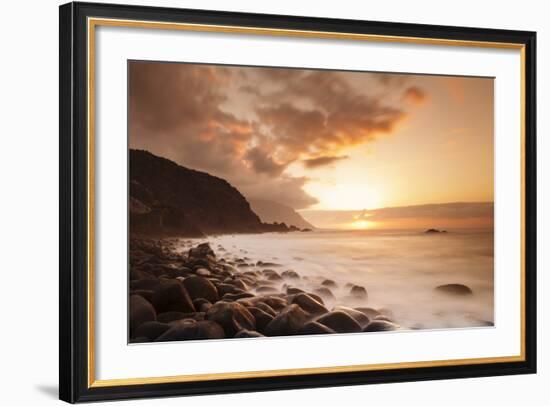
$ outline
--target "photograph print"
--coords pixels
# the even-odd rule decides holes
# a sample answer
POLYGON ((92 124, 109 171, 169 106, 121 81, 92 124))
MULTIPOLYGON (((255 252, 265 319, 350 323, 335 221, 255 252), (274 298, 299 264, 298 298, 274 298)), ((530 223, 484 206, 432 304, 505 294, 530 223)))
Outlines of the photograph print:
POLYGON ((327 334, 399 334, 405 331, 463 328, 492 328, 494 324, 494 120, 494 78, 162 62, 128 60, 128 155, 129 286, 128 343, 144 343, 210 339, 236 339, 327 334))

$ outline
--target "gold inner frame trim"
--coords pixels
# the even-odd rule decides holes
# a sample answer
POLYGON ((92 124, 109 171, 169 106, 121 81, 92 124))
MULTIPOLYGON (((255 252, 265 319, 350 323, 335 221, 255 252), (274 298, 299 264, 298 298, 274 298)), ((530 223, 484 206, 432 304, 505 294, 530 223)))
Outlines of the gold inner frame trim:
POLYGON ((517 43, 475 41, 382 35, 266 28, 219 25, 176 23, 100 18, 87 18, 87 48, 88 112, 88 249, 88 271, 87 275, 88 289, 88 387, 92 388, 133 385, 207 381, 226 379, 260 378, 319 374, 387 370, 402 368, 415 368, 517 362, 525 361, 525 101, 525 45, 517 43), (520 334, 521 346, 519 355, 495 357, 407 362, 290 369, 213 373, 154 377, 95 380, 95 322, 94 309, 95 305, 94 250, 95 233, 94 231, 95 151, 95 30, 96 26, 140 28, 241 34, 324 39, 334 39, 444 46, 474 47, 519 50, 521 69, 520 135, 521 139, 521 262, 520 279, 520 334))

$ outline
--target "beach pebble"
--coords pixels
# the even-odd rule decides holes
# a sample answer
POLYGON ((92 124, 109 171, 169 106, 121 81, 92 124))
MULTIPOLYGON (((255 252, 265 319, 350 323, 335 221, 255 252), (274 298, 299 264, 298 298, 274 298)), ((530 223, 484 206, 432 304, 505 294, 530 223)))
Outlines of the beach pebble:
POLYGON ((194 312, 195 310, 190 297, 188 293, 181 283, 177 281, 168 281, 158 286, 153 295, 152 302, 157 313, 161 313, 171 311, 180 311, 186 313, 194 312))
POLYGON ((358 322, 352 317, 346 313, 342 311, 334 311, 320 317, 316 321, 324 325, 329 327, 339 333, 348 333, 361 332, 362 329, 358 322))
POLYGON ((171 324, 163 323, 156 321, 149 321, 140 325, 135 331, 136 337, 148 337, 149 341, 153 341, 169 329, 171 328, 171 324))
POLYGON ((246 307, 239 303, 235 302, 231 302, 219 301, 212 306, 206 313, 206 319, 216 322, 222 326, 227 336, 232 337, 239 331, 243 329, 250 330, 255 330, 255 320, 253 315, 248 311, 246 307))
POLYGON ((392 331, 398 329, 398 325, 395 324, 391 322, 389 322, 385 320, 373 320, 365 327, 363 331, 368 332, 390 331, 392 331))
POLYGON ((297 304, 291 304, 282 311, 266 326, 265 333, 268 336, 281 336, 297 334, 299 330, 303 327, 308 316, 297 304))
POLYGON ((151 304, 146 299, 139 295, 131 295, 129 305, 129 319, 130 335, 134 337, 134 331, 142 324, 148 321, 156 321, 156 314, 155 310, 151 304))
POLYGON ((320 284, 322 285, 331 288, 336 288, 337 286, 336 282, 330 279, 326 279, 320 284))
POLYGON ((264 335, 256 331, 244 330, 245 329, 241 330, 233 337, 236 338, 249 338, 260 337, 264 337, 264 335))
POLYGON ((282 277, 288 279, 300 279, 300 277, 298 273, 296 271, 292 270, 286 270, 281 273, 281 275, 282 277))
POLYGON ((367 297, 367 290, 362 286, 357 285, 353 285, 350 290, 350 294, 355 297, 358 298, 362 298, 362 299, 367 297))
POLYGON ((306 293, 300 293, 295 295, 291 302, 300 306, 300 308, 310 315, 317 316, 328 312, 328 310, 319 302, 306 293))
POLYGON ((468 295, 470 295, 474 292, 467 286, 462 284, 452 283, 453 284, 448 284, 437 286, 435 289, 440 292, 453 295, 463 296, 468 295))
POLYGON ((326 299, 333 300, 335 299, 335 297, 331 290, 327 287, 323 286, 315 289, 314 288, 314 293, 326 299))
POLYGON ((252 306, 247 308, 250 313, 254 316, 256 324, 256 329, 261 332, 264 332, 266 327, 274 318, 275 314, 271 314, 257 307, 252 306))
POLYGON ((183 320, 174 323, 167 331, 154 340, 158 342, 165 341, 191 340, 198 339, 220 339, 225 338, 225 334, 223 328, 217 323, 209 320, 192 322, 188 320, 183 320))
POLYGON ((307 323, 300 329, 299 334, 315 335, 316 334, 329 334, 336 333, 334 330, 318 322, 313 321, 307 323))
POLYGON ((203 277, 199 276, 191 276, 183 280, 183 284, 192 299, 202 298, 206 299, 212 303, 218 301, 219 297, 217 289, 214 284, 207 279, 203 277))
POLYGON ((368 316, 362 312, 345 306, 337 306, 332 310, 337 311, 342 311, 346 313, 350 316, 363 328, 370 322, 370 320, 368 316))
POLYGON ((208 243, 201 243, 203 244, 199 244, 197 247, 189 249, 188 256, 189 258, 206 259, 209 257, 215 258, 215 254, 208 243))

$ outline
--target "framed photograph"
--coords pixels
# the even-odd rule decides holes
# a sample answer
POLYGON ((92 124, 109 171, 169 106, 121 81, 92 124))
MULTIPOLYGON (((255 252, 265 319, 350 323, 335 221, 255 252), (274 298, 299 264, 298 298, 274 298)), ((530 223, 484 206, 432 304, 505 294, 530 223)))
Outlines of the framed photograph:
POLYGON ((531 32, 69 2, 60 7, 60 396, 67 402, 299 388, 530 373, 536 372, 536 277, 535 32, 531 32))

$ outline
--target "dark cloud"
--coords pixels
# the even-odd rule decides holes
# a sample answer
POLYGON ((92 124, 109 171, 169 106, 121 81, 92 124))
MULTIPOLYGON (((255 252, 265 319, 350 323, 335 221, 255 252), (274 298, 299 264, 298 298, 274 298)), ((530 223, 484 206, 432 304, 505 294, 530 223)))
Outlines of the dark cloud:
POLYGON ((331 163, 341 158, 344 148, 370 141, 379 135, 390 133, 406 115, 399 106, 386 104, 380 97, 369 96, 368 89, 354 87, 343 72, 294 69, 248 68, 174 63, 130 62, 129 67, 129 126, 131 147, 145 149, 173 160, 180 164, 228 179, 248 196, 264 198, 277 197, 279 201, 300 209, 316 201, 302 189, 307 179, 292 177, 284 171, 292 162, 301 161, 309 168, 331 163))
POLYGON ((312 169, 324 166, 329 165, 338 161, 343 160, 348 158, 348 156, 323 156, 321 157, 303 160, 302 162, 306 168, 312 169))
POLYGON ((407 101, 414 104, 419 105, 423 104, 427 101, 428 97, 426 93, 420 88, 416 86, 413 86, 409 87, 404 91, 402 96, 403 100, 407 101))

